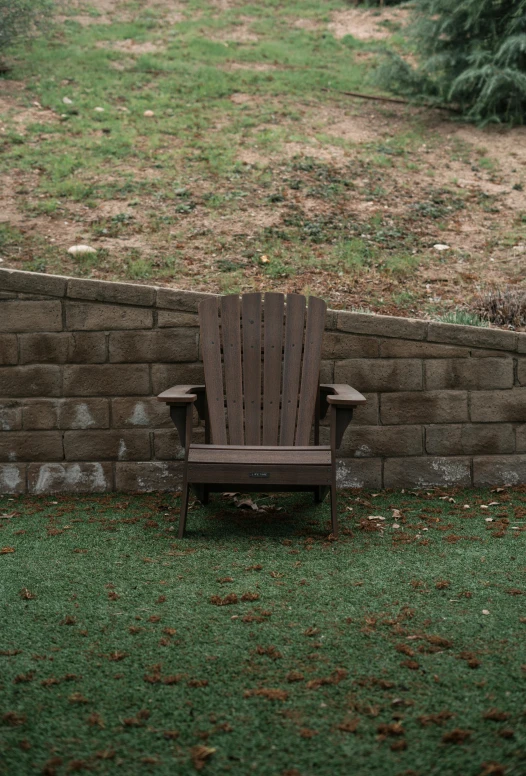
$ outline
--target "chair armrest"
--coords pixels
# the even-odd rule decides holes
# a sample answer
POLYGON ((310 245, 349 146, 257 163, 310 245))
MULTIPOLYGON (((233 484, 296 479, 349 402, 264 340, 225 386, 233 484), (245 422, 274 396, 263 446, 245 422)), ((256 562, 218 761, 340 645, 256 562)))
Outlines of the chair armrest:
POLYGON ((331 444, 336 449, 340 447, 345 431, 349 424, 352 418, 354 407, 365 404, 367 399, 356 390, 346 384, 325 384, 320 386, 320 417, 324 418, 330 405, 333 407, 331 414, 331 444))
POLYGON ((355 406, 365 404, 367 400, 362 394, 347 384, 327 384, 323 385, 320 385, 320 390, 324 392, 327 396, 327 401, 329 404, 333 404, 341 406, 355 406))
POLYGON ((200 418, 206 420, 207 415, 206 406, 206 397, 205 386, 179 385, 168 389, 157 396, 157 400, 165 403, 169 406, 171 419, 176 427, 180 440, 180 444, 184 451, 186 456, 191 435, 192 417, 192 406, 194 403, 200 418))
POLYGON ((320 418, 322 419, 326 416, 329 406, 332 404, 338 407, 347 407, 351 408, 366 403, 366 398, 353 388, 346 384, 322 384, 320 387, 320 418))
POLYGON ((157 396, 157 400, 169 404, 184 404, 196 402, 197 394, 205 390, 205 386, 180 385, 174 386, 166 390, 157 396))

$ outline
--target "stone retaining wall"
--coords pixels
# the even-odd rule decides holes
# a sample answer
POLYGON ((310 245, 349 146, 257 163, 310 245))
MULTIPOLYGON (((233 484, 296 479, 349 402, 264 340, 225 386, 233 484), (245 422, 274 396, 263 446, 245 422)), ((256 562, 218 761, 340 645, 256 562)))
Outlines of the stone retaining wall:
MULTIPOLYGON (((0 492, 22 493, 165 490, 176 489, 181 479, 180 447, 166 407, 155 400, 155 395, 175 383, 203 383, 203 369, 199 357, 198 302, 207 295, 162 288, 70 278, 0 269, 0 492)), ((367 395, 367 405, 358 409, 345 437, 338 464, 338 480, 340 487, 414 487, 526 483, 526 334, 522 333, 329 310, 322 366, 322 382, 349 383, 367 395)), ((202 438, 203 428, 196 427, 196 439, 202 438)), ((326 427, 321 442, 329 442, 326 427)))

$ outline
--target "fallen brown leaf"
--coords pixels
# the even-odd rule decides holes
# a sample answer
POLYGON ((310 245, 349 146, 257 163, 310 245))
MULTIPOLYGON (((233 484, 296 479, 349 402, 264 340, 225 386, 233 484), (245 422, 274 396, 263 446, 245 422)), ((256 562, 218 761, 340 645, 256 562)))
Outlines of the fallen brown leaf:
POLYGON ((285 691, 280 689, 262 688, 257 688, 259 689, 245 690, 244 695, 245 699, 246 698, 254 696, 264 697, 270 700, 278 700, 285 701, 288 697, 288 693, 285 691))
POLYGON ((197 745, 191 748, 190 753, 192 763, 196 770, 200 770, 205 766, 206 762, 216 751, 217 749, 201 745, 197 745))
POLYGON ((488 720, 495 721, 504 721, 508 719, 510 715, 509 713, 505 712, 493 707, 487 711, 483 714, 483 718, 488 720))
POLYGON ((442 742, 447 743, 460 744, 467 740, 471 735, 472 731, 456 728, 442 736, 442 742))
POLYGON ((344 732, 355 733, 360 722, 359 718, 352 718, 345 721, 337 725, 337 729, 344 732))
POLYGON ((223 598, 219 596, 215 595, 210 598, 210 603, 219 606, 223 606, 230 605, 238 603, 238 598, 235 593, 231 593, 223 598))

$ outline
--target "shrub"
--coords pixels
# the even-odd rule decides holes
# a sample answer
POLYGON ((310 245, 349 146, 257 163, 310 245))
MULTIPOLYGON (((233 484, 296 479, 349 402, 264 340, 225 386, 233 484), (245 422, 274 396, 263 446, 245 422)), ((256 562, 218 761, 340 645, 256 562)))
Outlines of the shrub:
POLYGON ((48 25, 53 5, 53 0, 0 0, 0 53, 10 46, 18 39, 30 37, 48 25))
POLYGON ((422 96, 443 104, 455 104, 466 118, 480 122, 501 121, 512 123, 523 123, 526 115, 526 0, 415 0, 413 22, 408 32, 416 46, 420 63, 418 68, 413 68, 399 56, 393 54, 377 73, 377 81, 394 91, 414 96, 422 96))
POLYGON ((484 319, 498 325, 506 325, 514 329, 521 328, 526 326, 526 291, 522 289, 507 287, 503 289, 492 289, 486 292, 476 299, 473 306, 479 316, 484 319))

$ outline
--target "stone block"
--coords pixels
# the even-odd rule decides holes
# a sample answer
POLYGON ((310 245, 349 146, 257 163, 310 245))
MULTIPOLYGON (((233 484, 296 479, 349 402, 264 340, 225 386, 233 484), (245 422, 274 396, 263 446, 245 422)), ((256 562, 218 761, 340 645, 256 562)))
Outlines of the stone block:
POLYGON ((0 289, 4 291, 10 291, 24 293, 33 293, 61 297, 65 295, 67 282, 68 278, 64 277, 9 269, 0 269, 0 289))
POLYGON ((197 312, 199 303, 216 295, 202 292, 195 292, 181 291, 168 288, 157 288, 157 307, 177 310, 187 312, 197 312))
POLYGON ((153 306, 155 302, 155 287, 136 284, 95 280, 71 278, 68 283, 67 296, 71 298, 95 301, 144 306, 153 306))
POLYGON ((322 360, 320 363, 320 374, 319 379, 321 384, 330 384, 334 383, 334 362, 327 360, 322 360))
POLYGON ((16 462, 21 461, 59 461, 64 459, 61 434, 56 432, 47 432, 33 433, 21 431, 22 432, 5 432, 0 434, 0 461, 16 462))
POLYGON ((423 451, 423 434, 421 426, 358 426, 350 425, 347 430, 343 439, 339 454, 359 458, 394 456, 404 456, 421 455, 423 451))
POLYGON ((516 427, 516 451, 520 453, 526 453, 526 424, 516 427))
POLYGON ((471 350, 467 347, 461 347, 457 346, 432 343, 425 341, 416 341, 391 339, 379 342, 380 350, 380 356, 384 358, 417 358, 421 359, 430 358, 457 358, 469 357, 471 350))
POLYGON ((382 395, 380 405, 380 413, 381 423, 388 425, 398 424, 455 423, 468 421, 468 394, 464 391, 444 391, 402 392, 382 395))
POLYGON ((513 426, 509 424, 488 423, 484 424, 463 424, 430 426, 426 427, 426 452, 435 455, 478 455, 512 453, 515 449, 515 438, 513 426))
POLYGON ((126 492, 176 491, 182 486, 183 473, 182 464, 178 462, 170 462, 152 461, 150 462, 128 463, 119 463, 115 464, 116 474, 116 490, 126 492))
POLYGON ((142 428, 173 427, 168 406, 153 397, 129 398, 117 398, 112 400, 112 428, 142 428))
POLYGON ((517 373, 518 381, 521 386, 526 386, 526 359, 519 359, 517 373))
POLYGON ((518 342, 517 349, 519 353, 526 353, 526 333, 518 333, 517 338, 518 336, 518 342))
POLYGON ((471 485, 471 474, 470 459, 463 457, 409 457, 405 458, 388 458, 384 464, 384 488, 421 488, 439 486, 446 487, 459 486, 463 487, 471 485))
POLYGON ((179 362, 196 361, 198 357, 198 333, 196 329, 163 329, 165 330, 112 332, 109 341, 110 362, 179 362))
POLYGON ((37 495, 56 492, 80 494, 81 493, 104 492, 113 490, 113 480, 112 463, 47 463, 41 464, 33 463, 28 466, 28 488, 29 492, 37 495))
POLYGON ((338 489, 353 488, 361 488, 380 489, 382 486, 382 462, 380 458, 360 459, 338 458, 336 462, 336 484, 338 489))
POLYGON ((158 328, 173 327, 199 327, 199 319, 196 313, 181 312, 173 310, 158 310, 158 328))
POLYGON ((429 322, 428 341, 463 345, 470 347, 515 351, 517 344, 517 333, 503 330, 453 324, 429 322))
POLYGON ((148 460, 151 456, 149 431, 144 429, 136 430, 124 430, 66 431, 64 435, 64 444, 65 458, 70 461, 131 460, 148 460))
POLYGON ((385 337, 394 337, 403 339, 422 340, 426 338, 428 324, 426 321, 388 316, 347 312, 339 312, 337 318, 337 329, 343 331, 359 334, 366 334, 385 337))
MULTIPOLYGON (((4 335, 0 335, 0 366, 5 365, 15 365, 18 361, 18 348, 16 335, 12 334, 6 334, 4 335)), ((0 314, 1 312, 1 306, 0 308, 0 314)))
POLYGON ((153 328, 153 311, 146 308, 106 304, 67 302, 66 307, 66 326, 68 330, 86 330, 90 331, 99 330, 145 329, 153 328))
POLYGON ((323 342, 322 358, 331 359, 364 358, 377 358, 379 355, 379 346, 377 338, 329 331, 325 331, 323 342))
POLYGON ((21 464, 5 463, 0 465, 0 494, 18 494, 25 493, 26 489, 26 464, 21 464))
POLYGON ((50 332, 62 330, 62 307, 61 302, 56 300, 46 301, 6 300, 8 301, 0 301, 0 332, 50 332))
POLYGON ((51 396, 59 396, 61 392, 61 370, 59 366, 43 365, 0 367, 0 396, 10 397, 51 396))
POLYGON ((511 455, 507 456, 487 456, 475 457, 473 460, 473 477, 475 487, 482 487, 502 485, 509 485, 513 486, 526 484, 526 455, 511 455))
POLYGON ((352 359, 336 362, 334 370, 334 383, 347 383, 359 391, 382 392, 417 391, 423 387, 422 361, 410 359, 352 359))
POLYGON ((0 402, 0 431, 13 431, 20 430, 22 426, 22 411, 18 402, 8 400, 0 402))
POLYGON ((92 429, 109 427, 109 403, 107 399, 39 399, 26 401, 23 406, 23 425, 26 430, 66 429, 92 429))
POLYGON ((361 425, 366 426, 377 425, 379 421, 379 401, 378 394, 372 393, 365 393, 363 394, 367 401, 366 405, 360 405, 354 408, 352 422, 352 426, 361 425))
POLYGON ((470 408, 471 420, 475 422, 489 422, 493 423, 502 422, 522 422, 526 421, 526 388, 514 388, 516 389, 505 391, 479 391, 471 394, 471 406, 470 408))
POLYGON ((63 392, 65 396, 117 396, 144 395, 150 393, 150 382, 148 365, 144 364, 122 365, 118 364, 109 364, 105 365, 81 365, 73 366, 65 365, 64 370, 64 385, 63 392))
POLYGON ((66 333, 21 334, 19 338, 20 344, 20 363, 103 363, 106 359, 106 335, 102 332, 73 332, 66 333))
POLYGON ((60 399, 35 399, 24 403, 22 408, 23 420, 23 426, 25 430, 39 431, 46 430, 57 430, 61 427, 59 423, 60 409, 64 400, 60 399))
POLYGON ((462 390, 507 389, 513 386, 513 359, 486 358, 488 359, 446 359, 425 361, 425 369, 426 389, 431 390, 462 390))
MULTIPOLYGON (((163 429, 154 431, 154 440, 155 458, 159 460, 181 460, 185 457, 182 449, 177 431, 174 429, 163 429)), ((194 427, 192 440, 194 444, 204 444, 204 427, 194 427)))
MULTIPOLYGON (((181 384, 200 385, 204 385, 204 368, 202 363, 190 363, 169 365, 167 364, 157 364, 152 366, 152 376, 153 394, 157 395, 170 387, 181 384)), ((147 391, 142 392, 147 394, 147 391)))
POLYGON ((325 330, 335 330, 337 326, 337 319, 338 311, 330 309, 326 309, 325 326, 325 330))

